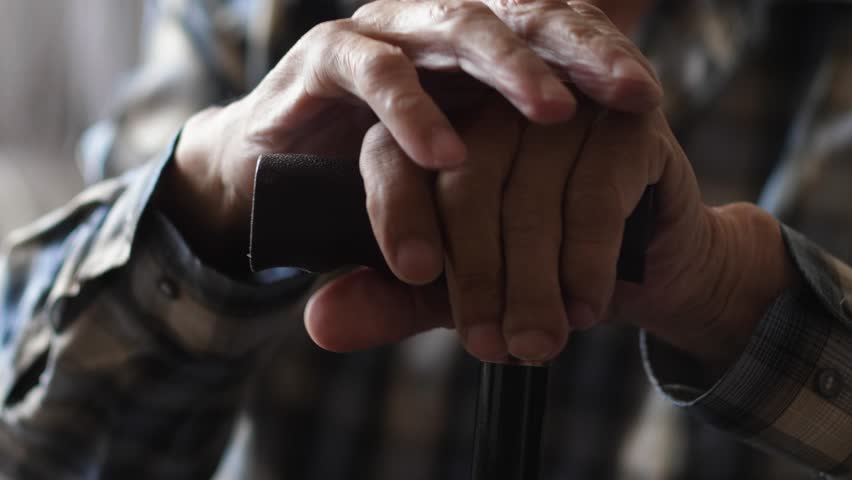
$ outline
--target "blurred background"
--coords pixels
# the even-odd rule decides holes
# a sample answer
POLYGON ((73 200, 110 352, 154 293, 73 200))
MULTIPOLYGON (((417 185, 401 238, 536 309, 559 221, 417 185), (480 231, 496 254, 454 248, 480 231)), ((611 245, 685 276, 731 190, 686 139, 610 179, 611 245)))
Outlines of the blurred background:
POLYGON ((76 143, 85 127, 108 112, 109 105, 118 83, 138 60, 143 1, 85 0, 0 0, 0 138, 0 234, 5 235, 8 231, 65 202, 81 189, 83 183, 75 161, 76 143))

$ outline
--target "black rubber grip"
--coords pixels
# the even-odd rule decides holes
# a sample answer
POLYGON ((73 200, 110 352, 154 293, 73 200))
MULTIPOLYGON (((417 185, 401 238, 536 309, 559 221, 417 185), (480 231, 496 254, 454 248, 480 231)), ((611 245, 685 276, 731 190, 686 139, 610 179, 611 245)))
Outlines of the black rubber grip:
MULTIPOLYGON (((314 272, 326 272, 350 265, 361 265, 387 271, 387 267, 371 229, 366 209, 364 185, 356 161, 303 155, 268 155, 260 158, 257 166, 252 214, 250 253, 251 268, 255 271, 281 266, 295 267, 314 272)), ((635 210, 627 220, 618 265, 618 279, 639 283, 644 277, 644 254, 653 230, 653 203, 654 187, 650 185, 635 210)))

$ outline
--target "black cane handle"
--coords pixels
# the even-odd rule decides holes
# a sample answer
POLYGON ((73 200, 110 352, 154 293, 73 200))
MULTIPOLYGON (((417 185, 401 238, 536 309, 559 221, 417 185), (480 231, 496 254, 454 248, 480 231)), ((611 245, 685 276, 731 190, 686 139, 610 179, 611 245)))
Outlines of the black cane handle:
MULTIPOLYGON (((279 266, 295 267, 314 272, 326 272, 350 265, 362 265, 389 272, 371 229, 366 209, 364 185, 356 161, 301 155, 268 155, 260 158, 256 173, 252 215, 250 254, 251 268, 256 271, 279 266)), ((544 367, 482 363, 474 439, 471 480, 534 480, 538 478, 541 434, 546 406, 548 369, 544 367)), ((649 186, 635 210, 627 220, 617 268, 618 279, 639 283, 643 280, 646 249, 652 235, 654 215, 654 186, 649 186)))
MULTIPOLYGON (((254 271, 281 266, 297 267, 312 272, 329 272, 348 265, 361 265, 389 271, 372 231, 366 209, 364 188, 357 161, 302 155, 276 155, 262 156, 257 165, 251 224, 250 259, 251 267, 254 271)), ((621 280, 641 282, 644 275, 644 253, 652 232, 653 190, 653 185, 646 190, 640 203, 626 222, 624 238, 618 263, 618 276, 621 280)))

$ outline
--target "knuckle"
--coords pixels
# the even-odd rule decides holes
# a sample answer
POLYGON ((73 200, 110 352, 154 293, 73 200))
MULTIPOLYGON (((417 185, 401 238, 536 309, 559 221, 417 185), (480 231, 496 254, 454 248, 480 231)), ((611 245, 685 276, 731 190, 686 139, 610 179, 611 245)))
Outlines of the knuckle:
POLYGON ((399 84, 409 76, 411 66, 408 63, 407 58, 399 47, 389 46, 382 51, 357 58, 353 66, 354 76, 354 82, 358 91, 365 95, 376 96, 395 96, 394 89, 388 89, 389 85, 399 84))
POLYGON ((494 13, 484 4, 478 1, 458 1, 434 6, 432 10, 432 17, 445 25, 445 29, 448 35, 452 38, 460 38, 470 35, 472 26, 481 22, 486 19, 494 17, 494 13))
POLYGON ((595 211, 607 216, 621 216, 623 208, 622 191, 616 183, 616 172, 608 171, 603 179, 598 179, 589 178, 584 181, 582 186, 578 188, 572 189, 579 204, 590 211, 595 211))
POLYGON ((490 8, 501 16, 504 14, 511 15, 528 13, 538 15, 556 9, 564 9, 565 5, 563 1, 559 0, 488 0, 487 3, 490 8))
POLYGON ((601 297, 606 297, 609 289, 614 286, 616 273, 615 259, 610 257, 608 252, 593 248, 576 249, 576 251, 564 256, 561 263, 560 279, 563 295, 589 303, 598 303, 601 297))
POLYGON ((385 183, 378 182, 370 186, 367 191, 365 201, 367 212, 374 230, 379 239, 387 239, 390 235, 393 226, 391 220, 394 216, 394 210, 396 203, 394 200, 395 196, 393 189, 388 187, 385 183))
POLYGON ((381 9, 385 7, 387 2, 384 0, 375 0, 366 3, 357 8, 351 17, 354 20, 362 20, 375 17, 377 13, 382 11, 381 9))
MULTIPOLYGON (((390 131, 384 123, 376 123, 364 134, 362 152, 367 152, 371 153, 367 157, 371 159, 384 158, 393 152, 392 146, 395 146, 394 140, 390 131)), ((361 162, 360 165, 363 171, 366 162, 361 162)))
POLYGON ((547 5, 550 1, 534 0, 488 0, 487 3, 491 10, 499 17, 508 23, 513 24, 515 19, 519 17, 531 16, 529 14, 540 12, 540 7, 547 5))
POLYGON ((447 212, 453 212, 464 207, 470 199, 475 185, 474 181, 476 178, 469 169, 462 168, 461 170, 439 173, 438 180, 436 184, 436 194, 440 208, 447 212))
POLYGON ((600 31, 591 25, 584 23, 573 23, 570 29, 568 30, 573 41, 578 44, 589 45, 592 47, 601 46, 605 46, 606 42, 594 43, 600 40, 600 31))
POLYGON ((354 12, 351 18, 353 23, 353 27, 359 31, 376 31, 380 32, 393 28, 394 18, 399 7, 397 0, 373 0, 365 3, 354 12), (389 9, 387 4, 391 4, 389 9))
POLYGON ((345 31, 352 31, 353 23, 351 19, 337 19, 320 23, 314 26, 306 35, 312 43, 323 39, 328 39, 338 33, 345 31))
POLYGON ((366 198, 365 202, 368 213, 374 221, 378 219, 385 210, 385 206, 387 205, 387 194, 386 189, 379 185, 375 184, 371 184, 366 189, 366 198))
POLYGON ((493 42, 492 47, 489 52, 489 56, 491 56, 493 61, 506 65, 522 65, 526 68, 518 71, 518 73, 527 73, 527 69, 538 67, 538 59, 524 43, 515 37, 502 38, 497 41, 493 42))
POLYGON ((640 128, 648 145, 645 150, 649 153, 652 159, 666 158, 671 155, 679 149, 676 141, 668 128, 667 124, 659 122, 653 113, 649 116, 643 116, 641 123, 640 128))
POLYGON ((676 139, 669 126, 662 109, 658 108, 652 111, 640 114, 629 114, 624 112, 608 111, 606 115, 606 120, 611 131, 618 132, 619 137, 623 139, 623 144, 637 152, 633 161, 647 166, 657 165, 659 161, 665 162, 682 151, 676 139))
POLYGON ((521 38, 527 41, 536 40, 542 32, 546 30, 556 16, 551 13, 554 7, 547 7, 534 11, 528 10, 521 12, 512 12, 510 22, 512 30, 521 38))
POLYGON ((392 88, 383 91, 381 100, 383 107, 386 111, 391 111, 400 116, 408 118, 414 118, 423 117, 416 114, 423 111, 427 101, 425 97, 418 92, 407 90, 409 89, 392 88))
POLYGON ((365 180, 366 207, 369 213, 376 213, 385 211, 388 206, 393 205, 393 199, 396 195, 394 187, 387 181, 387 177, 383 175, 369 175, 365 180))
POLYGON ((511 11, 520 7, 524 7, 528 5, 533 5, 537 4, 546 3, 539 0, 491 0, 489 3, 493 9, 498 10, 502 10, 511 11))
POLYGON ((652 111, 639 115, 641 123, 641 130, 646 134, 658 140, 656 141, 664 142, 666 147, 672 148, 674 143, 676 143, 670 127, 662 108, 658 108, 652 111))
POLYGON ((365 201, 367 212, 374 230, 378 238, 387 241, 392 241, 408 230, 414 225, 419 225, 424 221, 421 217, 411 215, 411 212, 419 210, 417 206, 423 203, 423 199, 418 198, 415 193, 403 182, 395 182, 389 181, 389 177, 380 177, 366 188, 366 197, 365 201))
POLYGON ((325 65, 332 61, 337 61, 341 54, 341 50, 339 46, 342 42, 342 38, 347 30, 340 25, 340 21, 329 21, 317 25, 310 30, 298 43, 304 46, 302 52, 306 61, 306 66, 314 67, 320 65, 325 65))
POLYGON ((374 175, 370 181, 365 182, 365 192, 366 196, 365 201, 367 210, 373 220, 399 218, 398 212, 406 212, 406 207, 410 207, 406 190, 406 186, 390 181, 390 177, 385 175, 374 175))
POLYGON ((348 44, 351 39, 346 30, 332 24, 336 22, 327 22, 316 27, 299 42, 307 45, 302 53, 304 74, 311 83, 320 84, 326 87, 331 78, 337 76, 332 72, 352 72, 353 61, 351 48, 341 47, 348 44))
POLYGON ((435 185, 435 196, 438 209, 446 223, 453 225, 461 225, 472 215, 481 215, 483 211, 490 215, 498 215, 500 200, 499 183, 490 181, 485 175, 478 175, 472 170, 449 172, 453 175, 439 174, 438 180, 435 185))
MULTIPOLYGON (((558 287, 556 291, 542 285, 524 284, 526 285, 516 284, 514 290, 511 288, 507 289, 507 301, 506 310, 511 316, 511 312, 530 313, 543 310, 560 310, 558 287)), ((549 316, 551 320, 555 317, 549 316)))
POLYGON ((525 249, 532 245, 549 245, 558 244, 561 238, 561 222, 550 220, 534 209, 521 209, 504 210, 502 222, 502 230, 504 239, 506 243, 505 248, 509 250, 525 249))
POLYGON ((445 20, 477 18, 482 16, 491 14, 491 10, 485 4, 480 1, 475 1, 455 0, 457 1, 443 2, 434 5, 431 10, 433 18, 441 20, 445 20))
POLYGON ((524 39, 532 38, 541 31, 555 18, 563 17, 565 12, 570 12, 563 0, 489 0, 489 5, 496 15, 519 36, 524 39))
POLYGON ((431 19, 438 21, 444 21, 453 18, 458 8, 460 8, 459 2, 449 3, 440 2, 442 3, 435 3, 430 6, 429 13, 431 19))
POLYGON ((481 270, 470 270, 454 271, 452 277, 453 283, 453 287, 457 294, 470 309, 481 309, 487 311, 498 311, 502 303, 501 278, 501 272, 497 270, 479 269, 481 270))
POLYGON ((629 41, 618 32, 611 32, 603 30, 596 30, 585 39, 588 48, 598 56, 603 62, 610 63, 616 59, 625 57, 629 58, 633 58, 641 61, 641 55, 629 41))
POLYGON ((586 1, 581 1, 573 0, 566 3, 575 12, 580 15, 608 21, 608 18, 602 10, 596 6, 586 1))
POLYGON ((366 55, 360 60, 358 70, 359 76, 369 81, 388 77, 401 70, 406 67, 406 57, 401 48, 394 46, 388 45, 379 51, 366 55))

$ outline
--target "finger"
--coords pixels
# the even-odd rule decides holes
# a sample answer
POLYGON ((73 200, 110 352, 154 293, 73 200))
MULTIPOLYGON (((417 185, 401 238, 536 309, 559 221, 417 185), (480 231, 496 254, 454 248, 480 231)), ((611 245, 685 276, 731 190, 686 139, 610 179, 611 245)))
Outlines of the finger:
POLYGON ((562 253, 560 270, 563 290, 566 300, 568 320, 571 327, 581 329, 588 328, 606 318, 616 282, 616 267, 622 239, 625 220, 636 206, 646 186, 657 181, 667 150, 661 147, 661 137, 645 126, 656 114, 638 115, 609 112, 601 117, 594 125, 584 146, 565 192, 562 253))
POLYGON ((549 123, 567 120, 573 114, 576 102, 570 91, 541 58, 483 3, 479 1, 455 2, 438 1, 396 2, 371 2, 360 9, 353 18, 364 26, 363 33, 401 47, 418 67, 438 70, 459 69, 498 91, 528 118, 536 122, 549 123))
POLYGON ((396 342, 425 331, 441 327, 450 328, 452 324, 446 290, 437 286, 411 287, 372 270, 364 268, 343 275, 326 284, 311 297, 305 310, 305 322, 308 333, 316 344, 325 349, 338 352, 367 349, 396 342))
POLYGON ((303 76, 306 94, 315 97, 335 97, 347 92, 368 104, 410 158, 425 168, 442 168, 456 166, 463 162, 465 155, 464 146, 445 115, 423 89, 419 82, 415 66, 400 48, 331 25, 315 35, 318 47, 310 49, 303 76))
POLYGON ((552 65, 558 74, 572 83, 582 92, 604 106, 617 110, 633 112, 644 112, 655 109, 662 102, 662 89, 648 62, 634 44, 620 32, 600 9, 583 1, 504 2, 497 0, 486 0, 498 16, 523 38, 539 56, 552 65))
POLYGON ((576 117, 567 123, 551 126, 531 126, 523 133, 521 145, 505 188, 502 213, 502 235, 504 246, 506 288, 503 330, 511 354, 520 359, 539 362, 549 360, 565 347, 569 331, 560 285, 559 262, 562 233, 562 200, 567 179, 594 115, 594 108, 581 106, 576 117))
POLYGON ((434 281, 442 271, 444 257, 439 226, 433 198, 433 174, 413 164, 383 124, 378 123, 369 130, 364 138, 359 165, 365 187, 367 209, 374 234, 389 267, 396 276, 407 283, 421 285, 434 281))
POLYGON ((503 265, 500 223, 500 209, 503 183, 508 173, 515 151, 519 130, 520 116, 500 101, 498 106, 487 108, 463 131, 470 153, 469 160, 461 168, 439 172, 436 190, 439 212, 444 230, 447 284, 455 324, 468 351, 481 360, 496 361, 505 359, 506 349, 501 327, 503 300, 503 265))

